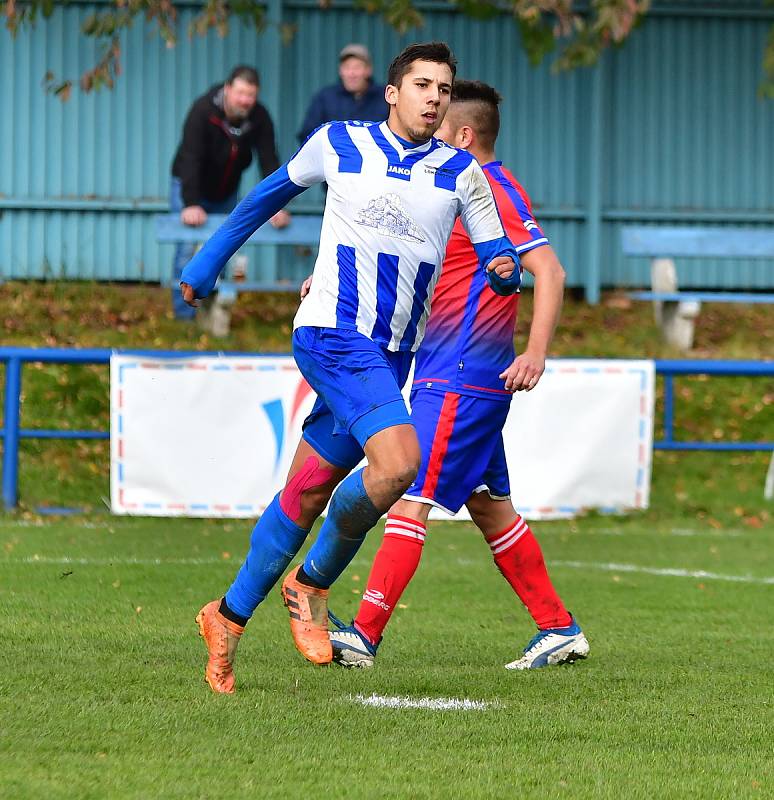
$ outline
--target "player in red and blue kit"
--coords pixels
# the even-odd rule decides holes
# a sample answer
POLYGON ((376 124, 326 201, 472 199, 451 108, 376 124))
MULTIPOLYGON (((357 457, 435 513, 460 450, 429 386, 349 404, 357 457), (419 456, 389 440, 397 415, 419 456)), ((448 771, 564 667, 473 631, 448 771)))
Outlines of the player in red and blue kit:
POLYGON ((395 606, 419 564, 426 532, 426 521, 432 505, 454 515, 465 504, 490 546, 496 565, 532 616, 539 630, 520 657, 505 666, 510 669, 527 669, 573 661, 589 654, 586 637, 553 588, 539 546, 526 521, 513 509, 502 433, 514 391, 534 389, 544 371, 546 355, 561 308, 565 272, 533 216, 529 197, 510 172, 495 160, 494 145, 499 129, 499 94, 481 82, 456 81, 450 108, 438 135, 448 143, 467 151, 479 161, 492 189, 502 222, 523 266, 535 276, 534 313, 526 351, 515 358, 513 339, 519 295, 499 296, 489 289, 484 278, 476 269, 476 255, 468 236, 458 223, 452 231, 422 344, 417 352, 411 400, 412 416, 421 447, 421 466, 415 482, 389 512, 383 542, 375 559, 356 619, 347 627, 332 616, 339 629, 330 633, 335 661, 346 666, 371 666, 384 629, 395 606))

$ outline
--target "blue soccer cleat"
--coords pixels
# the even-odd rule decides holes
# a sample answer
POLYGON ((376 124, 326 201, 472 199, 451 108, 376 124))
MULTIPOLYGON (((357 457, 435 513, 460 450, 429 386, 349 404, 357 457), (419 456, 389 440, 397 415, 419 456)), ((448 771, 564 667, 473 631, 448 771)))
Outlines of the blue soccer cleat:
POLYGON ((333 661, 344 667, 354 667, 365 668, 373 666, 378 645, 374 645, 360 633, 353 624, 346 626, 330 610, 327 615, 337 630, 329 631, 329 636, 333 652, 333 661))
POLYGON ((576 621, 572 617, 572 624, 566 627, 541 630, 533 637, 523 652, 522 657, 505 665, 505 669, 518 670, 534 669, 542 667, 559 665, 586 658, 590 649, 588 641, 576 621))

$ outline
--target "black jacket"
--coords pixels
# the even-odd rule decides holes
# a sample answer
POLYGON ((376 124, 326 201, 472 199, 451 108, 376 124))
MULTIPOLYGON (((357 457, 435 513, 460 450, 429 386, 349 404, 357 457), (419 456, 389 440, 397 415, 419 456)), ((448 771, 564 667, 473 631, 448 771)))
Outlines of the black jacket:
POLYGON ((237 191, 242 172, 252 163, 252 150, 256 151, 263 176, 269 175, 279 167, 272 121, 265 107, 258 102, 248 116, 239 126, 233 126, 226 120, 223 105, 223 86, 218 84, 194 102, 185 120, 182 140, 177 150, 172 167, 172 175, 181 179, 184 206, 199 205, 202 200, 221 201, 237 191))

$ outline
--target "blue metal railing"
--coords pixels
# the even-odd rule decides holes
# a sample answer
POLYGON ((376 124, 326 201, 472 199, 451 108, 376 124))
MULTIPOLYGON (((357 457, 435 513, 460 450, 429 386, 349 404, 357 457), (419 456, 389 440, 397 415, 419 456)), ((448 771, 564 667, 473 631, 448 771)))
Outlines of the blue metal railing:
MULTIPOLYGON (((22 369, 22 363, 108 364, 113 352, 160 358, 179 358, 220 355, 216 352, 139 350, 112 350, 107 348, 75 349, 0 347, 0 362, 5 362, 4 426, 0 431, 0 438, 4 439, 2 469, 2 499, 6 509, 15 508, 18 496, 18 454, 20 439, 109 439, 110 431, 25 429, 20 425, 22 369)), ((667 450, 762 451, 774 451, 774 442, 678 441, 674 439, 674 380, 676 376, 692 375, 774 377, 774 361, 655 360, 656 373, 664 378, 664 392, 663 415, 664 438, 654 441, 654 449, 667 450)), ((243 353, 229 353, 230 355, 256 355, 243 353)))

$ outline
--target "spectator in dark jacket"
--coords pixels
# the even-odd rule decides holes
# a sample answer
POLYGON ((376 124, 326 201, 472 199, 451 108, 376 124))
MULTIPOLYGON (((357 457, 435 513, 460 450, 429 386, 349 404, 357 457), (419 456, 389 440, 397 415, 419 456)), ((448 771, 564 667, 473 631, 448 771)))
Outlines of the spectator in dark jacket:
MULTIPOLYGON (((254 150, 264 177, 275 171, 280 165, 276 149, 273 123, 265 107, 257 101, 259 90, 259 75, 252 67, 239 66, 234 69, 225 83, 215 86, 194 102, 185 120, 182 139, 173 161, 170 200, 171 212, 180 212, 182 223, 192 226, 201 226, 206 222, 208 213, 230 213, 236 205, 238 189, 242 173, 251 165, 254 150)), ((176 249, 173 269, 175 279, 179 278, 183 268, 193 256, 195 246, 181 243, 176 249)), ((184 303, 176 280, 172 294, 174 315, 180 319, 191 319, 196 310, 184 303)), ((290 220, 290 215, 283 209, 270 222, 275 227, 284 227, 290 220)))
POLYGON ((373 68, 370 54, 367 48, 360 44, 349 44, 340 51, 339 58, 339 83, 325 87, 315 94, 311 100, 298 135, 299 139, 302 143, 319 126, 332 120, 357 120, 380 121, 387 119, 389 109, 384 97, 384 86, 372 83, 373 68))

